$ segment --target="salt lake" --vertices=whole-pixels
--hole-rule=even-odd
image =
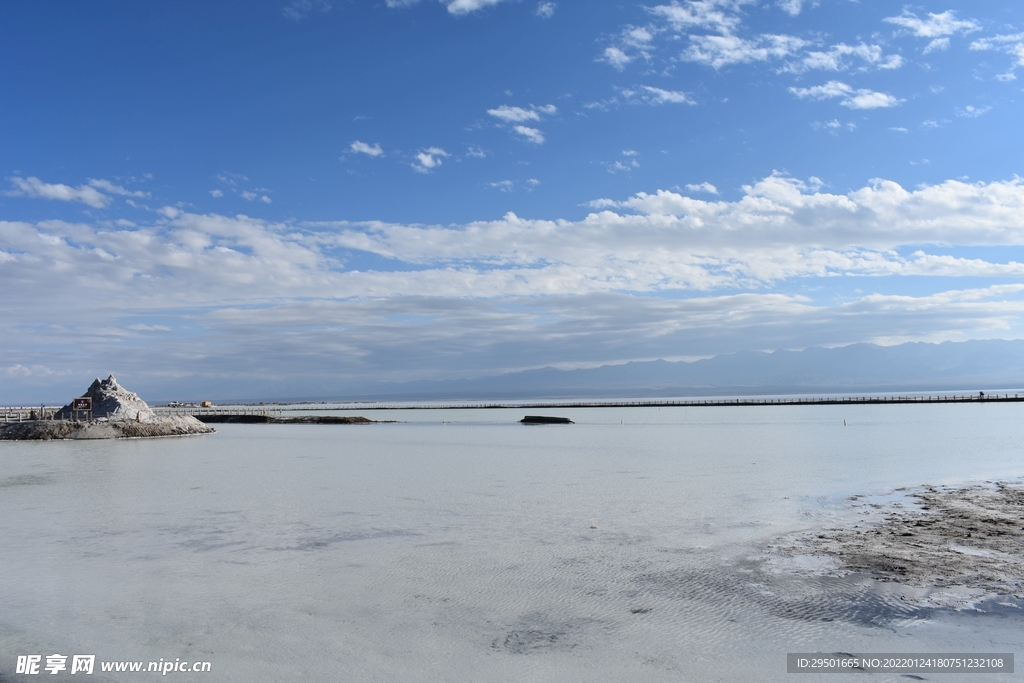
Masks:
[[[801,676],[786,673],[786,652],[1016,652],[1024,639],[1020,609],[922,609],[902,603],[897,594],[859,578],[837,579],[780,575],[764,570],[769,545],[846,519],[850,495],[891,499],[900,487],[1019,480],[1024,473],[1024,405],[1016,404],[808,406],[372,411],[358,413],[393,425],[217,425],[217,435],[184,438],[0,444],[0,681],[31,680],[14,672],[17,654],[95,654],[98,661],[175,659],[212,662],[211,673],[168,673],[179,681],[779,681]],[[527,426],[516,423],[526,412],[569,416],[576,424]],[[97,680],[139,680],[138,675],[96,672]],[[896,675],[866,674],[869,680],[907,680]],[[838,674],[814,676],[814,680],[850,680]],[[46,680],[79,680],[64,671]],[[984,680],[1012,680],[1012,675],[985,675]]]

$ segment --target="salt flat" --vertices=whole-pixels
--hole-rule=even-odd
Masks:
[[[787,680],[785,652],[1013,652],[1024,640],[1020,610],[1007,603],[927,603],[927,588],[874,580],[870,576],[772,564],[779,540],[841,527],[859,515],[859,495],[887,505],[906,497],[898,488],[1018,480],[1024,472],[1024,427],[1013,405],[828,406],[701,409],[587,409],[563,411],[576,425],[520,426],[521,411],[410,411],[373,415],[401,423],[370,425],[227,425],[205,438],[0,444],[0,677],[13,680],[16,654],[95,653],[98,660],[188,659],[213,662],[214,674],[174,674],[177,680],[480,681]]]

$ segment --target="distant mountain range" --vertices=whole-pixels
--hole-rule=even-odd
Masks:
[[[690,362],[649,361],[565,371],[549,367],[482,378],[365,385],[354,389],[345,399],[421,400],[610,397],[640,397],[900,391],[985,390],[1024,388],[1024,340],[978,340],[965,342],[909,343],[893,346],[858,344],[834,348],[809,348],[801,351],[741,352]]]

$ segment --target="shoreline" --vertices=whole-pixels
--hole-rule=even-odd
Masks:
[[[155,419],[149,418],[145,421],[128,420],[112,421],[104,419],[84,420],[40,420],[17,422],[0,423],[0,441],[98,440],[103,439],[148,438],[200,435],[214,433],[215,429],[190,416],[163,416]]]
[[[360,416],[312,416],[276,417],[269,415],[235,414],[198,414],[193,416],[197,420],[205,424],[357,424],[374,424],[397,423],[393,420],[373,420]]]
[[[946,607],[976,609],[979,603],[1006,601],[1020,607],[1024,599],[1024,481],[1000,481],[954,486],[922,486],[895,490],[903,499],[877,503],[870,496],[856,495],[847,498],[846,521],[839,525],[779,538],[767,547],[767,562],[777,573],[834,578],[861,576],[894,588],[903,588],[920,607]]]

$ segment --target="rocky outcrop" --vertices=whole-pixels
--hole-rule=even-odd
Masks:
[[[211,433],[216,430],[190,416],[159,416],[136,394],[121,387],[112,375],[105,380],[96,379],[83,396],[91,398],[93,407],[90,414],[80,411],[74,411],[70,403],[55,414],[54,419],[4,423],[0,423],[0,440],[41,440],[132,438],[168,436],[179,436]]]

